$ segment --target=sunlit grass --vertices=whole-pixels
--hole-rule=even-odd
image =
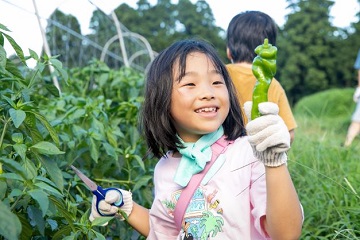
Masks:
[[[295,111],[295,116],[299,126],[296,132],[295,140],[289,153],[289,167],[305,213],[305,219],[303,228],[302,239],[360,239],[360,157],[359,153],[360,145],[360,137],[356,138],[351,147],[347,148],[342,147],[354,104],[349,103],[349,99],[345,100],[334,99],[321,95],[321,101],[315,96],[309,101],[300,102]],[[339,90],[340,92],[349,94],[351,99],[352,93],[348,90]],[[342,103],[347,100],[347,107],[334,105]],[[307,109],[307,115],[300,109]],[[321,104],[327,108],[320,109]],[[333,90],[328,93],[334,95]]]

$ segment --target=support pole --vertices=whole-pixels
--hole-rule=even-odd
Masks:
[[[45,32],[42,26],[36,3],[36,0],[33,0],[33,3],[38,22],[42,36],[44,46],[44,50],[46,54],[50,57],[51,57],[51,52],[47,41]],[[50,73],[52,76],[53,83],[58,90],[59,92],[60,97],[62,96],[60,86],[56,77],[53,73],[54,73],[54,68],[50,63],[49,66]]]

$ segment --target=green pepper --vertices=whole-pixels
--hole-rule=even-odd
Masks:
[[[251,111],[251,119],[255,119],[261,115],[258,109],[258,105],[259,103],[268,101],[268,90],[272,80],[276,72],[276,66],[277,48],[268,43],[268,39],[266,37],[263,44],[256,47],[255,50],[256,56],[253,61],[252,67],[252,71],[257,80],[254,87],[253,92],[252,101],[253,103]]]

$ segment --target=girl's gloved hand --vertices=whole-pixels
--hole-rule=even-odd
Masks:
[[[277,167],[287,162],[287,151],[290,147],[290,134],[282,118],[278,115],[279,109],[275,103],[269,102],[262,102],[258,106],[261,116],[253,120],[249,121],[246,127],[249,141],[253,149],[254,154],[265,166],[272,167]],[[244,104],[245,113],[249,120],[251,119],[251,114],[252,102],[250,100]]]
[[[128,191],[121,189],[117,189],[120,190],[123,196],[122,196],[124,203],[124,205],[120,207],[120,208],[113,205],[112,204],[117,202],[121,200],[121,197],[118,191],[113,190],[109,190],[105,195],[105,199],[100,201],[98,207],[99,211],[104,215],[112,215],[118,213],[119,209],[123,211],[127,216],[129,216],[131,212],[133,207],[132,194],[130,191]],[[92,205],[91,212],[89,218],[90,221],[92,221],[96,218],[102,217],[99,212],[98,213],[96,206],[97,198],[94,194],[92,201]],[[121,214],[119,215],[121,220],[125,220],[125,219]],[[103,225],[104,226],[108,225],[107,224],[107,223]]]
[[[354,93],[353,98],[354,102],[357,102],[359,100],[360,96],[360,87],[357,87]]]

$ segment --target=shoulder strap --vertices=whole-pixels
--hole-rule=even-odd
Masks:
[[[188,205],[195,191],[198,187],[200,185],[201,181],[213,164],[218,156],[225,151],[226,147],[234,141],[227,141],[223,135],[222,137],[215,142],[211,147],[212,151],[212,156],[211,161],[206,164],[204,170],[197,174],[193,175],[188,185],[183,189],[177,202],[174,211],[174,218],[177,229],[180,231],[183,218]]]

